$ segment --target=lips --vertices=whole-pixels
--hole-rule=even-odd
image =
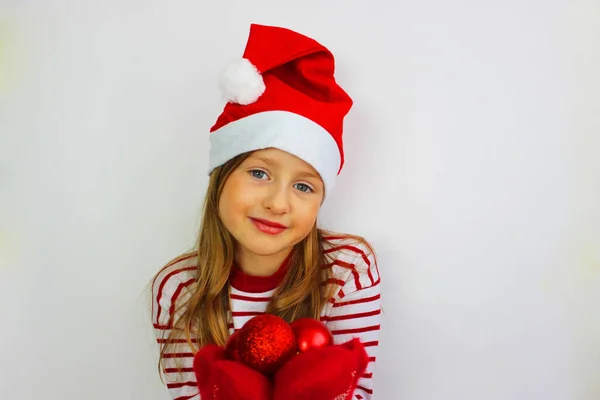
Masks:
[[[264,233],[275,235],[280,233],[289,228],[281,224],[272,221],[253,218],[249,218],[257,228],[259,230]]]
[[[287,229],[287,227],[281,224],[274,222],[266,220],[254,218],[251,218],[251,219],[267,226],[273,227],[276,228]]]

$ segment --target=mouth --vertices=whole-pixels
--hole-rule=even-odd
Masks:
[[[274,222],[262,219],[250,218],[250,219],[257,228],[259,230],[264,233],[272,235],[276,235],[288,229],[287,227],[281,224]]]

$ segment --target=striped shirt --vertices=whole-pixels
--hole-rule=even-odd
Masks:
[[[373,375],[378,347],[381,314],[380,299],[380,276],[374,256],[364,244],[341,236],[331,236],[325,238],[330,245],[324,249],[332,262],[322,267],[332,269],[330,284],[336,285],[335,294],[324,307],[321,313],[321,321],[325,323],[333,335],[335,343],[343,343],[353,338],[359,338],[364,345],[370,361],[366,371],[360,379],[353,399],[373,400]],[[152,318],[157,341],[161,346],[170,333],[172,321],[178,316],[176,307],[191,294],[195,278],[195,258],[182,258],[163,268],[153,283]],[[269,277],[255,277],[247,275],[238,269],[233,269],[230,281],[230,333],[240,329],[250,319],[265,312],[268,304],[278,284],[282,278],[280,271]],[[169,349],[165,356],[166,385],[173,399],[178,400],[200,400],[195,376],[192,368],[194,355],[188,345],[182,341]]]

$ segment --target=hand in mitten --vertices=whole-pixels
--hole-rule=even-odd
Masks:
[[[197,380],[200,393],[202,399],[229,400],[271,400],[272,390],[270,381],[261,373],[237,361],[226,360],[224,348],[213,345],[207,345],[198,352],[194,359],[193,367]]]
[[[343,344],[311,349],[295,356],[282,367],[274,376],[274,391],[273,400],[301,400],[305,399],[318,400],[347,400],[351,399],[359,379],[366,369],[368,362],[368,356],[360,340],[354,339]]]

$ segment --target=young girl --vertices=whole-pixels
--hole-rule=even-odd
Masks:
[[[344,163],[342,135],[344,117],[352,107],[352,100],[334,80],[334,56],[323,46],[312,39],[288,29],[252,24],[243,58],[226,67],[221,77],[221,87],[228,102],[210,132],[209,182],[197,246],[194,250],[175,259],[159,271],[153,282],[153,325],[161,348],[159,365],[173,399],[200,399],[192,364],[196,350],[207,344],[225,345],[230,335],[252,318],[263,313],[272,313],[290,322],[303,317],[318,318],[332,331],[335,344],[359,337],[368,353],[370,362],[354,393],[354,399],[372,399],[372,381],[380,328],[380,278],[374,252],[365,240],[354,235],[331,233],[317,228],[317,217],[321,206],[333,190],[336,178]]]

